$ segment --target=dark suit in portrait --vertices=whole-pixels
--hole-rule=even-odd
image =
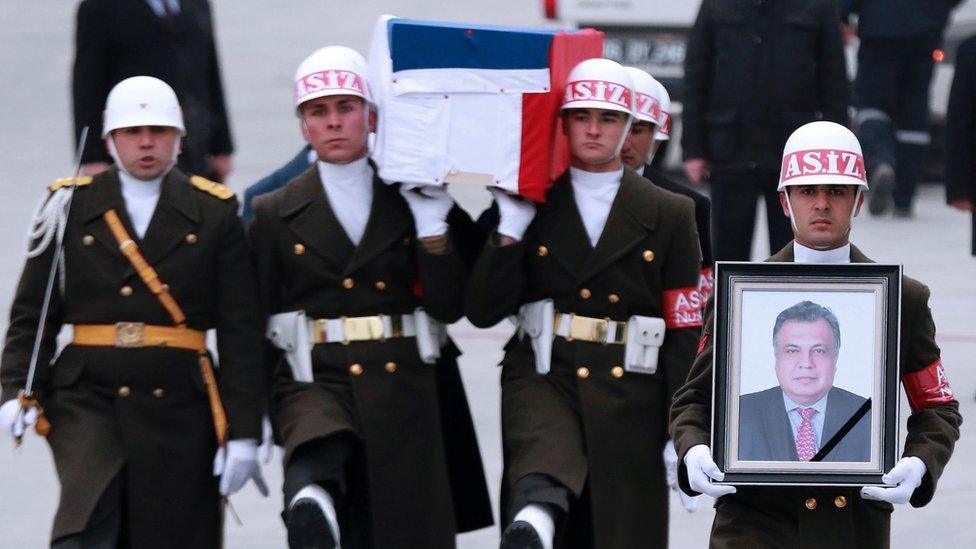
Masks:
[[[762,391],[741,395],[740,400],[739,431],[739,459],[750,461],[798,461],[795,443],[781,388],[777,386]],[[832,387],[827,396],[826,413],[818,451],[834,436],[865,402],[865,398],[840,388]],[[855,425],[821,461],[855,461],[862,462],[870,460],[870,414],[865,414]]]

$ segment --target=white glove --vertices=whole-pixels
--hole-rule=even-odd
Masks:
[[[535,206],[533,202],[527,199],[514,196],[497,187],[488,187],[499,209],[500,220],[497,233],[510,237],[516,240],[521,240],[525,232],[535,215]]]
[[[258,448],[258,459],[260,463],[266,464],[270,462],[274,454],[274,450],[273,429],[269,418],[266,414],[262,419],[262,440],[260,445]]]
[[[724,475],[712,459],[710,449],[705,443],[691,447],[685,455],[684,460],[688,474],[689,487],[694,490],[716,498],[736,492],[736,488],[732,486],[720,486],[711,484],[711,480],[720,481],[724,480]]]
[[[678,493],[683,506],[687,512],[692,513],[696,511],[698,507],[699,496],[690,496],[684,493],[680,488],[678,484],[678,476],[677,467],[678,461],[676,451],[672,440],[668,440],[665,445],[663,452],[663,456],[666,472],[666,481],[669,487]]]
[[[269,491],[261,473],[257,458],[257,441],[253,439],[236,439],[228,442],[226,448],[219,448],[215,456],[213,476],[220,476],[219,492],[224,496],[228,496],[240,490],[248,480],[252,478],[260,493],[266,497]]]
[[[408,188],[401,184],[400,192],[406,201],[414,217],[418,239],[443,235],[448,232],[447,216],[454,204],[454,200],[444,187],[427,185]]]
[[[882,481],[886,484],[895,486],[888,488],[874,486],[861,488],[861,496],[865,499],[884,501],[894,504],[904,504],[908,502],[915,490],[921,483],[927,469],[921,459],[913,456],[901,458],[888,473],[882,476]]]
[[[0,431],[14,438],[22,437],[26,431],[28,427],[33,426],[37,419],[37,408],[33,408],[23,409],[20,403],[17,399],[11,399],[4,403],[0,408]]]

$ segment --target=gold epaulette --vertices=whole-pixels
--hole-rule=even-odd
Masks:
[[[190,177],[190,181],[193,186],[200,190],[208,193],[222,200],[227,200],[235,196],[235,194],[231,189],[224,185],[212,181],[200,176],[195,175]]]
[[[60,178],[56,180],[48,186],[49,191],[53,192],[65,187],[75,186],[80,187],[88,185],[92,182],[92,177],[88,176],[80,176],[72,178],[73,177]]]

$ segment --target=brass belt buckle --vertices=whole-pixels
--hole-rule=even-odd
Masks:
[[[390,337],[404,337],[403,315],[398,314],[390,316],[391,324],[391,332]]]
[[[344,331],[344,342],[355,341],[362,341],[383,339],[384,334],[382,318],[379,316],[368,316],[364,317],[343,317]]]
[[[115,346],[122,348],[138,348],[144,346],[145,327],[145,323],[139,322],[118,322],[115,326]]]
[[[324,319],[316,319],[313,321],[312,334],[313,343],[324,343],[328,342],[328,320],[323,318]]]
[[[574,314],[570,314],[569,334],[572,339],[576,339],[593,342],[605,342],[608,329],[608,320],[577,316]]]

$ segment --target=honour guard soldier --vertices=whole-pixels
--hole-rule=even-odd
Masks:
[[[695,205],[695,218],[702,258],[702,268],[698,286],[700,297],[703,301],[707,299],[712,287],[712,264],[709,239],[710,201],[706,196],[669,178],[661,171],[652,167],[652,161],[661,144],[670,137],[659,130],[667,124],[668,113],[664,109],[670,110],[670,100],[663,85],[643,70],[632,67],[626,67],[635,87],[635,117],[621,151],[621,159],[624,164],[660,188],[691,198]],[[668,485],[678,493],[686,510],[693,513],[697,508],[698,499],[687,495],[678,488],[677,477],[677,459],[672,441],[668,440],[665,446],[665,459]],[[660,419],[666,424],[671,403],[669,401]]]
[[[493,190],[501,219],[471,274],[466,304],[468,317],[476,326],[488,326],[517,313],[521,331],[507,344],[502,366],[502,423],[504,454],[502,548],[598,547],[666,547],[668,489],[662,455],[667,437],[665,420],[672,393],[683,383],[692,359],[701,321],[701,308],[697,294],[700,260],[692,200],[656,187],[622,164],[619,154],[633,118],[633,85],[626,69],[607,59],[589,59],[576,66],[569,75],[561,116],[571,155],[570,168],[549,189],[546,202],[538,205]]]
[[[888,547],[892,504],[910,503],[917,508],[930,502],[939,478],[952,453],[962,419],[948,383],[935,340],[935,327],[928,304],[929,288],[914,279],[902,277],[900,376],[912,408],[902,457],[882,479],[889,487],[844,488],[721,486],[711,484],[710,479],[722,481],[723,475],[711,458],[710,442],[712,386],[712,320],[707,321],[687,384],[677,392],[672,410],[671,430],[681,462],[680,479],[683,489],[690,494],[703,492],[718,498],[710,546],[716,548],[754,546],[792,548],[834,547],[839,548]],[[821,263],[862,263],[871,261],[848,240],[852,222],[862,205],[867,183],[860,144],[852,132],[837,123],[819,121],[797,128],[785,145],[779,189],[783,211],[793,226],[794,240],[768,260],[776,262]],[[812,157],[818,168],[805,164]],[[843,156],[851,161],[830,161]]]
[[[266,377],[260,363],[262,327],[254,273],[232,191],[220,185],[173,168],[184,132],[181,109],[171,88],[161,80],[139,75],[119,82],[110,93],[105,106],[103,137],[116,166],[94,177],[79,177],[56,181],[35,223],[29,256],[13,302],[0,370],[3,403],[0,412],[1,430],[18,438],[33,420],[50,427],[47,436],[61,484],[61,495],[52,533],[54,547],[182,547],[207,549],[220,546],[222,536],[221,495],[230,495],[251,478],[265,491],[256,458]],[[57,333],[63,325],[73,325],[73,339],[53,361]],[[205,342],[205,331],[215,328],[220,364],[215,372]],[[36,352],[36,377],[28,373],[33,348]],[[45,288],[54,283],[49,303],[44,303]],[[17,396],[25,387],[31,398]]]
[[[686,185],[673,180],[660,170],[653,166],[652,162],[662,143],[670,139],[670,131],[664,131],[670,124],[670,97],[663,85],[643,70],[632,67],[626,67],[633,80],[637,96],[635,119],[621,153],[622,162],[636,172],[663,189],[692,198],[695,204],[695,216],[702,256],[702,276],[699,284],[703,299],[707,299],[712,287],[712,262],[710,235],[710,219],[711,203],[708,197]]]
[[[284,513],[291,548],[453,548],[457,532],[491,525],[490,507],[473,426],[456,365],[459,351],[447,337],[443,324],[461,318],[467,269],[455,245],[447,219],[456,206],[444,188],[408,189],[382,182],[367,157],[367,139],[376,119],[363,57],[347,47],[331,46],[316,51],[301,63],[295,76],[295,103],[303,135],[316,152],[318,161],[284,187],[253,200],[255,219],[250,229],[263,300],[269,314],[268,338],[279,351],[273,389],[273,410],[285,451]]]

